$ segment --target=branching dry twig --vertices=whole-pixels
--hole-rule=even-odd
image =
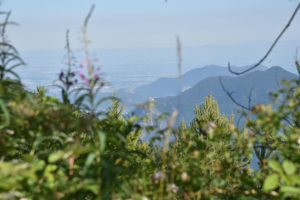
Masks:
[[[292,15],[288,22],[284,28],[277,37],[267,52],[258,63],[257,63],[251,67],[241,72],[236,72],[232,70],[230,62],[228,64],[228,69],[232,74],[239,75],[246,73],[256,68],[260,65],[262,64],[272,51],[280,39],[284,34],[291,24],[300,8],[300,3],[299,3]]]
[[[242,108],[243,109],[250,111],[252,109],[249,107],[247,107],[241,104],[233,98],[233,92],[229,92],[228,89],[227,91],[222,81],[221,77],[219,77],[219,81],[223,91],[224,91],[231,100],[233,102],[238,106]],[[248,104],[250,102],[251,104],[251,95],[250,97],[251,94],[252,96],[252,90],[251,88],[250,95],[249,94],[250,98],[250,100],[248,100]]]

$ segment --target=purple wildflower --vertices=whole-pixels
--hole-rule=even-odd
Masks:
[[[63,80],[62,79],[64,75],[64,73],[62,71],[59,76],[59,80]]]
[[[100,79],[100,75],[99,74],[95,74],[94,76],[96,80],[99,80]]]
[[[89,83],[87,79],[83,79],[83,83],[84,83],[88,85]]]
[[[86,79],[85,78],[83,71],[79,71],[79,75],[82,79]]]
[[[68,86],[72,86],[73,84],[73,82],[72,81],[68,81],[67,84]]]

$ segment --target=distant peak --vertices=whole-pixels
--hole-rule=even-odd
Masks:
[[[283,68],[279,66],[274,66],[270,67],[267,71],[288,71]]]

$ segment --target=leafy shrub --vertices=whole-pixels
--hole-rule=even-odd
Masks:
[[[110,97],[112,105],[106,113],[100,113],[97,109],[104,99],[97,100],[96,96],[104,83],[88,56],[86,45],[86,65],[87,73],[79,73],[82,83],[78,82],[76,88],[71,64],[59,78],[62,91],[62,102],[56,98],[45,95],[45,89],[39,88],[34,92],[26,91],[20,81],[7,76],[10,72],[4,64],[0,70],[2,74],[0,81],[0,199],[133,199],[272,199],[298,199],[300,195],[300,126],[300,88],[299,79],[292,82],[285,82],[285,87],[273,94],[275,105],[258,105],[254,107],[243,130],[233,125],[233,116],[228,117],[220,113],[218,105],[211,95],[206,98],[203,104],[195,108],[195,118],[189,126],[183,120],[176,129],[172,126],[178,112],[174,112],[169,118],[168,126],[164,129],[154,126],[141,126],[147,118],[133,115],[124,116],[120,100]],[[140,140],[142,133],[147,134],[147,130],[161,134],[164,145]],[[259,169],[255,170],[250,168],[253,150],[259,161]],[[8,44],[9,48],[3,48],[0,57],[9,53],[14,47]],[[75,103],[71,104],[70,95],[73,91],[77,95]],[[16,53],[16,60],[21,61]],[[4,28],[9,23],[4,23]]]

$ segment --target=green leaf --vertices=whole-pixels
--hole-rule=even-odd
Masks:
[[[45,170],[44,172],[44,176],[48,178],[47,179],[51,182],[53,182],[55,180],[54,176],[55,175],[51,173],[54,172],[57,168],[57,166],[55,165],[48,165]]]
[[[285,174],[281,174],[281,179],[286,183],[284,184],[290,185],[292,180],[291,180],[290,176]]]
[[[99,185],[98,184],[94,184],[88,183],[89,184],[84,184],[83,188],[89,190],[95,194],[97,194],[95,195],[99,194]]]
[[[48,156],[48,161],[51,163],[53,163],[59,160],[64,156],[64,152],[60,151],[50,154],[49,158]]]
[[[271,168],[272,169],[277,172],[282,173],[283,172],[281,166],[279,162],[274,160],[269,160],[268,163]]]
[[[44,168],[45,164],[46,163],[42,160],[37,160],[33,162],[32,165],[38,170],[40,170]]]
[[[283,162],[283,167],[286,173],[289,175],[295,174],[296,170],[296,166],[290,161],[287,160]]]
[[[57,166],[55,165],[48,165],[45,170],[45,172],[52,172],[56,170],[57,168]]]
[[[4,116],[5,119],[3,125],[0,126],[0,130],[1,129],[9,125],[10,121],[10,115],[7,109],[3,100],[0,100],[0,108],[2,109]]]
[[[279,184],[279,175],[277,174],[272,174],[268,176],[267,177],[264,182],[263,189],[263,190],[267,192],[273,190],[277,188]]]
[[[83,174],[86,174],[87,171],[90,166],[93,162],[96,157],[96,154],[94,153],[90,153],[87,158],[85,164],[83,171]]]
[[[291,180],[295,183],[299,185],[300,185],[300,176],[296,175],[292,175],[291,177],[290,175]]]
[[[101,131],[97,131],[98,137],[99,137],[100,151],[101,153],[104,152],[105,149],[106,137],[105,133]]]
[[[300,195],[300,188],[293,187],[289,186],[282,186],[280,189],[281,192],[291,194],[295,194]]]

